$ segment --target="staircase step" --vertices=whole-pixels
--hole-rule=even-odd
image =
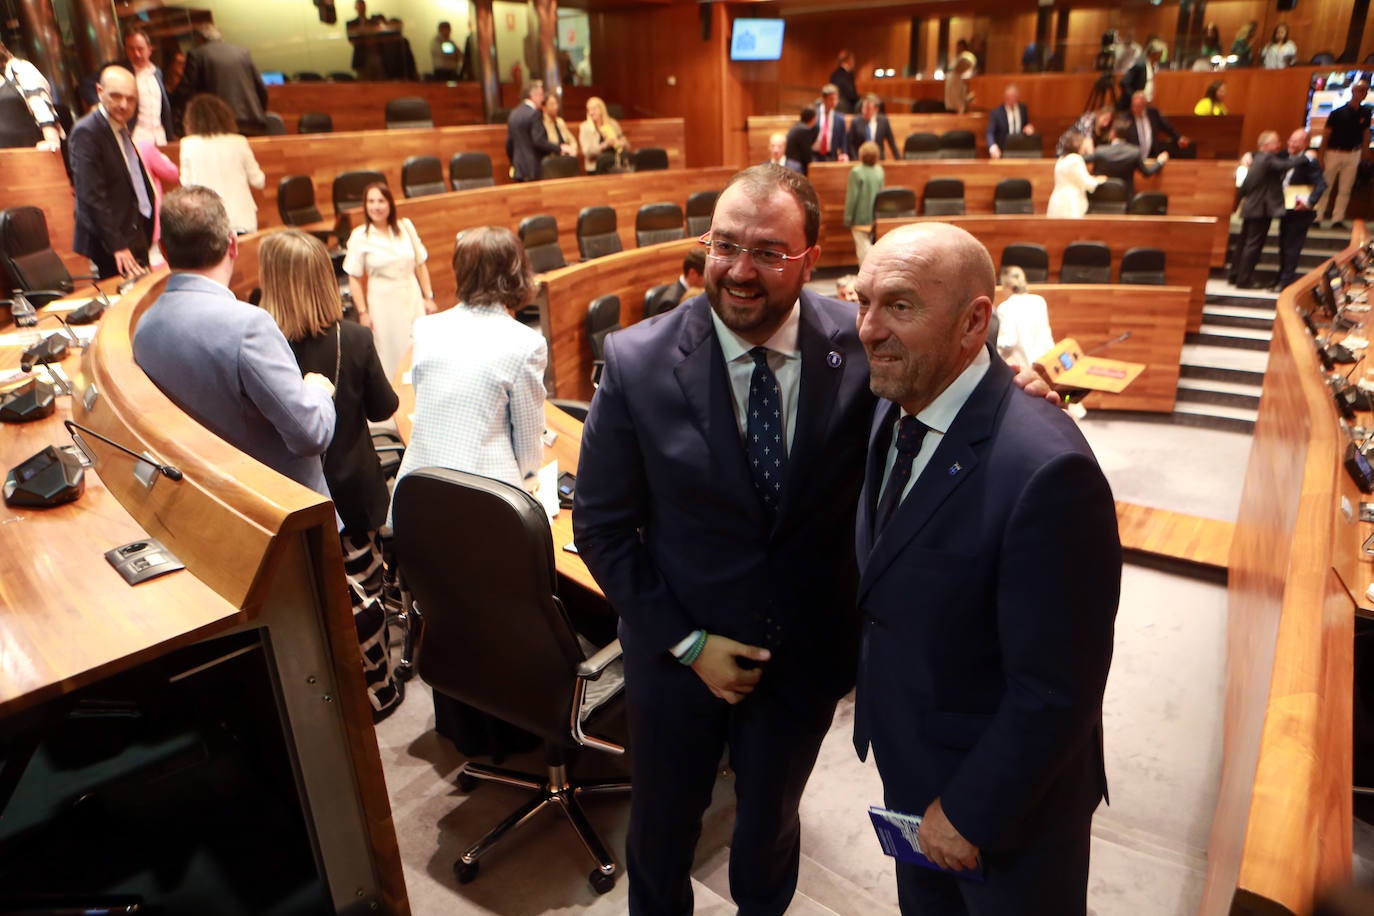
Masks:
[[[1225,346],[1218,346],[1203,342],[1189,342],[1183,345],[1181,356],[1181,363],[1190,367],[1210,367],[1256,373],[1262,376],[1267,369],[1268,353]]]
[[[1252,386],[1261,389],[1265,373],[1261,371],[1229,368],[1209,365],[1191,365],[1185,362],[1180,365],[1180,379],[1191,379],[1199,382],[1212,381]]]
[[[1226,307],[1220,310],[1205,306],[1203,314],[1203,326],[1213,326],[1261,331],[1271,336],[1273,323],[1273,310],[1257,309],[1249,310],[1258,314],[1238,314],[1236,307]]]
[[[1267,351],[1270,345],[1270,332],[1248,328],[1228,327],[1204,322],[1199,332],[1186,334],[1185,341],[1189,343]]]
[[[1186,402],[1191,404],[1224,406],[1253,410],[1258,410],[1261,391],[1259,386],[1212,380],[1190,379],[1180,377],[1178,385],[1176,403]]]
[[[1187,425],[1249,433],[1253,431],[1258,414],[1256,410],[1222,405],[1197,403],[1181,400],[1176,402],[1172,417],[1174,422]]]

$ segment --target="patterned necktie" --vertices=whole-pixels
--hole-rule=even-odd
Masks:
[[[895,444],[898,453],[875,511],[873,532],[875,541],[890,520],[901,500],[906,486],[910,479],[914,458],[919,452],[928,427],[913,415],[906,415],[899,421]]]
[[[785,425],[782,413],[782,396],[779,384],[767,361],[768,350],[760,346],[751,349],[748,354],[754,359],[755,367],[751,378],[746,429],[746,449],[755,486],[770,517],[776,512],[787,467],[787,449],[784,441]]]
[[[127,129],[116,127],[115,131],[122,149],[136,196],[140,214],[147,219],[152,217],[152,209],[146,186],[142,180],[143,176],[141,162]]]

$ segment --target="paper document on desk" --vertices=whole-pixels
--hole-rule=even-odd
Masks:
[[[550,520],[556,517],[560,509],[559,502],[558,488],[559,468],[556,459],[541,467],[537,475],[538,485],[538,490],[535,495],[545,510]]]
[[[918,835],[922,817],[895,811],[877,806],[870,806],[869,814],[883,851],[887,855],[901,861],[980,882],[985,880],[981,861],[975,869],[963,871],[953,871],[941,868],[929,860],[921,850]]]

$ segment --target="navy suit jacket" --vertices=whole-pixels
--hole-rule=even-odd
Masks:
[[[518,180],[525,181],[538,179],[541,174],[541,162],[543,157],[560,149],[557,143],[550,141],[544,128],[542,114],[523,100],[511,113],[508,120],[506,151],[514,170],[514,177]]]
[[[69,139],[70,161],[75,193],[75,222],[73,251],[94,259],[127,248],[142,260],[146,259],[150,239],[146,234],[135,191],[122,149],[108,121],[97,107],[74,124]],[[139,178],[144,182],[149,204],[155,206],[153,187],[140,158]]]
[[[988,147],[995,145],[1001,149],[1010,132],[1006,109],[1004,105],[1000,104],[990,110],[988,125],[984,134]],[[1024,103],[1018,103],[1020,119],[1020,124],[1023,129],[1029,123],[1027,110]]]
[[[583,432],[575,498],[574,531],[579,551],[621,620],[620,634],[627,661],[662,655],[697,628],[773,650],[760,685],[813,706],[833,702],[852,686],[859,637],[854,605],[856,578],[852,549],[854,510],[863,473],[864,444],[874,401],[869,389],[867,363],[855,329],[855,306],[802,292],[799,338],[801,377],[788,473],[776,518],[770,525],[751,479],[724,361],[705,296],[697,296],[660,317],[633,325],[607,338],[605,369]]]
[[[900,160],[902,157],[895,142],[895,137],[886,114],[878,113],[875,117],[874,134],[873,141],[879,146],[880,158],[886,158],[884,148],[890,149],[894,158]],[[848,147],[852,158],[857,158],[859,147],[868,140],[868,122],[863,119],[861,113],[852,116],[850,120]]]
[[[845,115],[837,109],[829,111],[829,126],[830,136],[828,153],[824,156],[813,150],[812,155],[812,161],[835,161],[842,152],[853,158],[853,152],[848,146]],[[816,125],[818,132],[827,129],[821,118],[821,110],[819,104],[816,108],[817,114]]]
[[[1119,595],[1121,556],[1113,497],[1089,447],[1071,420],[1044,400],[1025,396],[1013,385],[1011,369],[994,354],[991,366],[938,445],[929,463],[875,543],[870,530],[890,438],[889,402],[881,401],[873,425],[870,463],[859,505],[857,539],[863,636],[855,718],[855,746],[862,758],[871,742],[884,782],[888,807],[920,815],[937,796],[954,826],[980,850],[1015,850],[1058,819],[1089,816],[1106,790],[1101,743],[1102,697],[1112,654],[1114,621]]]
[[[1154,158],[1168,147],[1169,143],[1177,140],[1178,134],[1172,124],[1152,105],[1145,108],[1146,118],[1150,122],[1151,142],[1149,150],[1142,147],[1142,155],[1146,158]],[[1141,146],[1139,135],[1133,114],[1128,110],[1124,113],[1131,125],[1122,139],[1137,146]]]

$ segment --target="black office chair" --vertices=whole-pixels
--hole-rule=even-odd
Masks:
[[[642,205],[636,215],[635,235],[637,248],[664,242],[686,238],[683,210],[678,204],[670,202],[660,202]]]
[[[580,256],[584,261],[623,251],[623,247],[617,228],[617,218],[615,210],[608,206],[584,207],[579,213],[576,232]]]
[[[583,174],[581,161],[578,157],[563,155],[555,153],[545,156],[541,161],[541,179],[553,179],[579,177]]]
[[[294,175],[285,177],[278,183],[277,202],[280,217],[285,226],[299,227],[322,222],[324,218],[316,203],[313,181],[309,175]],[[312,233],[326,240],[329,233],[317,232]]]
[[[1120,267],[1119,282],[1123,284],[1166,285],[1166,255],[1164,251],[1157,248],[1138,247],[1127,250],[1123,255]]]
[[[519,223],[518,234],[525,247],[532,270],[537,274],[567,266],[558,239],[558,229],[556,221],[552,215],[543,214],[525,218]]]
[[[1128,204],[1128,190],[1124,181],[1117,178],[1109,178],[1093,191],[1088,192],[1088,213],[1109,215],[1114,214],[1126,214]]]
[[[942,100],[938,99],[918,99],[912,105],[911,109],[913,113],[943,113],[948,110]]]
[[[652,286],[645,293],[642,310],[642,317],[646,319],[671,311],[679,302],[668,293],[674,284],[666,283]]]
[[[1030,180],[1019,178],[1010,178],[999,181],[994,190],[994,213],[999,214],[1030,214],[1034,212],[1032,196],[1032,186]]]
[[[665,170],[669,168],[669,161],[666,149],[649,147],[633,151],[630,155],[632,170],[638,172],[656,170]]]
[[[940,157],[940,136],[930,132],[914,132],[905,138],[903,150],[903,158],[907,160],[935,159]]]
[[[302,114],[298,120],[298,133],[302,134],[311,133],[326,133],[333,132],[332,116],[328,113],[318,112],[307,112]]]
[[[1328,51],[1322,51],[1313,55],[1310,62],[1311,66],[1329,66],[1335,64],[1337,61],[1336,55],[1332,52]]]
[[[699,237],[709,231],[714,207],[720,191],[713,190],[694,192],[687,198],[685,211],[687,224],[687,236],[692,237]]]
[[[411,156],[404,161],[402,169],[402,184],[405,198],[410,198],[445,193],[449,190],[444,180],[442,165],[436,156]]]
[[[387,129],[403,129],[430,128],[434,127],[430,105],[425,99],[418,97],[402,97],[388,100],[385,106],[385,120]]]
[[[495,186],[491,158],[485,152],[458,152],[451,157],[449,165],[449,178],[453,191]]]
[[[604,341],[609,334],[621,329],[620,320],[620,302],[618,296],[611,294],[596,297],[589,305],[586,320],[586,332],[593,359],[591,379],[594,388],[598,386],[604,364]]]
[[[334,180],[332,187],[332,197],[335,214],[362,209],[364,202],[364,190],[370,183],[387,183],[386,177],[382,172],[371,170],[357,170],[340,173]]]
[[[1152,215],[1168,215],[1168,195],[1162,192],[1152,191],[1137,192],[1132,198],[1128,206],[1127,212],[1131,214]]]
[[[940,135],[939,148],[939,158],[945,159],[950,158],[971,159],[976,157],[977,153],[976,139],[974,133],[968,130],[957,129],[946,131]]]
[[[333,71],[328,74],[328,79],[333,82],[350,83],[355,82],[357,78],[355,74],[347,71]]]
[[[1007,136],[1001,146],[1003,158],[1043,158],[1043,146],[1041,134],[1026,135],[1022,134],[1016,134]]]
[[[273,112],[266,112],[264,116],[264,133],[268,136],[283,136],[288,133],[286,125],[281,115]]]
[[[1005,246],[1002,253],[1000,269],[1010,266],[1017,266],[1021,267],[1028,283],[1048,283],[1049,273],[1049,256],[1046,247],[1033,243],[1012,243]]]
[[[301,71],[294,74],[293,81],[300,82],[321,82],[325,79],[320,73],[311,71]]]
[[[876,195],[874,203],[874,219],[887,218],[916,217],[917,213],[917,202],[915,192],[909,188],[897,186],[883,189]]]
[[[961,215],[965,213],[964,185],[961,180],[952,178],[934,178],[927,181],[923,189],[922,199],[923,213],[928,216],[940,216]]]
[[[543,776],[468,761],[459,772],[458,785],[467,791],[483,780],[526,789],[534,796],[465,851],[453,865],[460,884],[476,878],[482,857],[511,829],[549,806],[561,810],[596,863],[588,881],[599,895],[612,889],[619,867],[586,818],[580,801],[583,795],[627,792],[631,785],[624,779],[581,781],[569,778],[569,752],[585,747],[616,755],[624,754],[624,745],[595,735],[617,723],[623,713],[618,640],[593,653],[584,648],[558,595],[551,530],[543,507],[524,490],[492,479],[449,469],[429,468],[408,473],[396,486],[393,513],[398,558],[426,633],[417,660],[419,674],[435,691],[536,735],[543,740],[547,771]]]
[[[11,289],[22,290],[34,306],[39,307],[73,292],[74,279],[51,244],[44,212],[36,206],[10,207],[0,212],[0,255]]]
[[[1088,241],[1071,243],[1066,247],[1061,268],[1060,282],[1066,284],[1111,284],[1111,251],[1105,243]]]

